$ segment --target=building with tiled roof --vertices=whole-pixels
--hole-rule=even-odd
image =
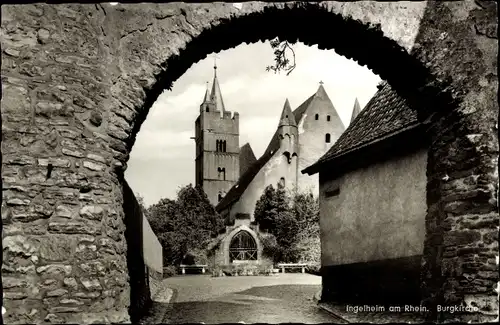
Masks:
[[[211,250],[214,263],[228,264],[236,260],[262,260],[259,238],[257,236],[259,228],[252,224],[255,205],[267,186],[282,184],[288,191],[313,191],[316,195],[319,190],[317,176],[301,175],[300,170],[311,164],[325,154],[345,129],[336,110],[321,83],[316,92],[292,112],[290,102],[286,98],[281,114],[277,120],[276,130],[264,154],[257,160],[249,143],[239,148],[239,114],[232,115],[225,107],[216,73],[215,74],[211,93],[207,88],[200,110],[200,115],[196,121],[196,184],[202,187],[218,212],[229,222],[226,231],[215,241]]]
[[[301,172],[310,175],[319,175],[319,190],[323,288],[322,299],[330,300],[340,296],[347,300],[351,298],[358,302],[383,301],[389,304],[408,303],[418,304],[420,295],[420,268],[425,232],[427,178],[426,174],[428,143],[424,127],[418,120],[415,111],[409,108],[404,100],[385,82],[380,85],[378,91],[331,148],[320,158]]]
[[[342,133],[344,131],[344,127],[336,110],[321,83],[316,92],[292,112],[288,99],[286,100],[279,120],[277,124],[277,129],[263,155],[244,172],[215,208],[219,213],[233,217],[237,214],[248,214],[253,221],[253,212],[257,201],[263,193],[265,187],[271,184],[275,186],[282,180],[288,190],[313,191],[316,195],[318,191],[318,180],[316,176],[301,175],[300,170],[311,164],[324,154]]]

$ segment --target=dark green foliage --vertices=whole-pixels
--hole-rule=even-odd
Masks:
[[[170,265],[163,268],[163,277],[166,278],[171,277],[175,275],[177,275],[177,270],[175,266]]]
[[[265,188],[264,192],[257,202],[254,213],[255,221],[260,227],[261,231],[268,231],[275,228],[276,207],[277,205],[275,200],[276,192],[273,186],[271,184]]]
[[[197,263],[204,260],[200,252],[204,251],[211,238],[215,237],[224,227],[223,219],[217,214],[214,208],[210,203],[205,193],[202,188],[193,186],[190,184],[179,190],[177,200],[163,199],[148,208],[147,213],[148,221],[163,247],[164,265],[180,265],[185,259],[191,260],[192,264]]]
[[[320,262],[319,213],[319,203],[317,198],[311,193],[297,193],[291,199],[287,194],[284,188],[278,184],[277,190],[274,190],[273,185],[266,187],[262,196],[257,202],[255,210],[255,220],[259,225],[260,229],[268,233],[260,236],[264,251],[264,255],[270,257],[276,262],[286,262],[290,263],[299,262],[305,262],[319,268]]]

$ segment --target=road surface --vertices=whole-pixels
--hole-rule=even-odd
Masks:
[[[174,289],[174,295],[170,304],[155,304],[156,313],[162,312],[161,321],[165,323],[236,323],[240,322],[249,323],[341,323],[338,319],[318,307],[313,299],[314,294],[321,289],[321,278],[310,274],[293,273],[267,276],[212,277],[208,275],[189,275],[173,277],[165,280],[170,288]]]

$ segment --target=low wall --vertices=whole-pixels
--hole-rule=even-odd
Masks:
[[[145,263],[150,271],[150,275],[151,273],[157,274],[161,279],[163,271],[163,255],[162,257],[163,250],[160,242],[157,237],[154,233],[146,217],[142,214],[142,222],[143,226],[142,229],[143,237],[142,235],[143,247],[143,258]]]
[[[129,312],[132,323],[136,323],[145,313],[151,305],[151,298],[159,286],[155,283],[162,278],[162,250],[161,245],[152,230],[132,190],[129,186],[126,181],[123,181],[123,207],[125,214],[125,235],[127,243],[127,263],[129,272],[130,292],[130,301]]]

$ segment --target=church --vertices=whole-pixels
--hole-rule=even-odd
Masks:
[[[318,175],[303,175],[300,171],[313,164],[326,153],[344,131],[345,127],[321,82],[316,92],[293,111],[288,99],[285,100],[281,114],[277,120],[277,128],[264,154],[257,160],[249,143],[239,147],[239,113],[227,110],[224,103],[217,75],[217,67],[214,65],[214,77],[211,90],[207,89],[200,108],[200,114],[195,123],[196,160],[196,184],[202,187],[210,200],[229,225],[225,233],[219,238],[220,248],[216,254],[218,263],[226,265],[237,261],[260,260],[262,250],[258,237],[258,227],[252,224],[255,204],[269,184],[275,186],[280,183],[291,193],[298,191],[303,192],[310,191],[317,196],[319,192],[319,182]],[[359,103],[356,98],[351,122],[360,111]]]

